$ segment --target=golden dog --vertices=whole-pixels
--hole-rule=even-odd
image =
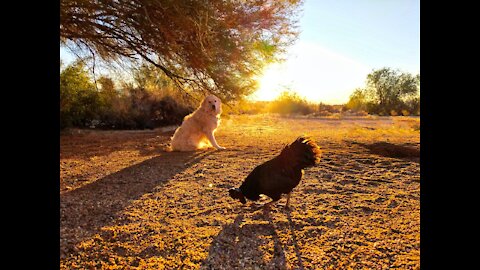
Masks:
[[[220,115],[222,111],[221,106],[221,100],[213,95],[208,95],[202,102],[200,106],[192,113],[185,117],[181,126],[177,128],[171,140],[171,150],[176,151],[192,151],[205,148],[212,147],[212,146],[219,150],[225,148],[219,145],[216,140],[214,134],[220,123]]]

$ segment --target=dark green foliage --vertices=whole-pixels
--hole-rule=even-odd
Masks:
[[[419,74],[415,76],[409,73],[404,73],[397,70],[393,70],[389,68],[383,68],[375,71],[367,75],[367,84],[365,88],[357,88],[352,94],[346,106],[349,109],[359,111],[366,111],[371,114],[386,115],[420,115],[420,78]]]
[[[98,91],[96,91],[95,85],[91,82],[89,77],[82,62],[76,62],[64,69],[60,75],[60,127],[63,128],[70,126],[76,126],[83,127],[87,125],[88,121],[97,117],[101,106],[100,97]]]
[[[166,88],[151,87],[151,78],[158,79],[155,75],[148,79],[148,73],[143,77],[138,73],[145,72],[145,68],[136,73],[137,78],[144,77],[142,87],[136,87],[131,84],[124,84],[122,91],[116,91],[114,81],[107,77],[101,77],[97,81],[100,86],[98,90],[90,79],[83,63],[75,62],[64,69],[60,75],[60,128],[75,127],[85,128],[90,127],[109,129],[143,129],[175,124],[180,124],[185,116],[193,111],[193,107],[184,103],[178,98],[172,97]]]

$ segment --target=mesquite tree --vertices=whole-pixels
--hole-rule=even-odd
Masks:
[[[256,86],[255,77],[265,64],[279,60],[286,48],[294,42],[298,34],[298,12],[303,0],[112,0],[60,0],[60,43],[74,45],[75,49],[97,55],[104,60],[117,60],[140,59],[149,63],[160,69],[177,86],[187,92],[192,91],[212,92],[227,100],[252,93]]]

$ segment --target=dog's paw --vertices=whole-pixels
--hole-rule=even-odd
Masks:
[[[224,150],[227,148],[220,146],[215,149],[219,150]]]

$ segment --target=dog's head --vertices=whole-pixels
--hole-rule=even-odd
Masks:
[[[205,98],[202,102],[201,107],[204,111],[210,114],[220,115],[222,112],[221,104],[221,100],[219,98],[214,95],[209,95],[205,97]]]

